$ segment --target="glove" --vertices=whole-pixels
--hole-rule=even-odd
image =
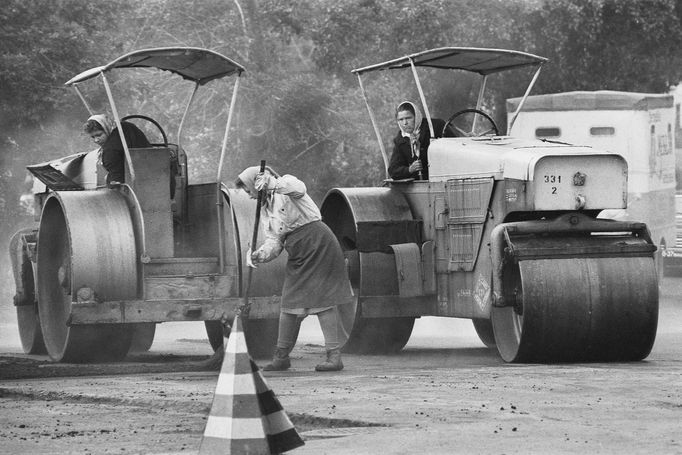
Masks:
[[[250,247],[247,251],[246,256],[246,264],[247,266],[255,269],[256,267],[257,269],[257,265],[254,264],[253,259],[253,254],[251,249]]]
[[[410,173],[414,173],[422,170],[422,165],[420,160],[417,160],[410,164],[408,170]]]
[[[274,189],[276,183],[276,179],[268,173],[260,173],[256,175],[255,183],[255,187],[257,191],[265,190],[265,191]]]

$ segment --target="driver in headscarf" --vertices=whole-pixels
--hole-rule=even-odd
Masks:
[[[109,116],[102,114],[91,115],[82,128],[100,148],[99,155],[99,161],[107,172],[107,176],[106,180],[107,184],[123,183],[125,180],[125,154],[120,135],[115,122]],[[122,122],[123,135],[129,148],[143,148],[151,146],[144,133],[135,125],[129,122]]]
[[[389,165],[388,171],[391,178],[395,180],[412,178],[419,180],[428,180],[428,160],[427,151],[430,141],[430,131],[427,119],[423,117],[420,108],[410,101],[404,101],[397,106],[395,116],[399,131],[394,140],[394,146]],[[441,119],[431,119],[436,137],[440,137],[444,124]]]

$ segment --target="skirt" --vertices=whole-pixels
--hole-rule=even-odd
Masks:
[[[288,234],[284,242],[284,247],[288,254],[281,303],[281,309],[310,308],[324,308],[355,302],[348,277],[343,254],[336,238],[329,227],[321,221],[314,221],[298,228]]]

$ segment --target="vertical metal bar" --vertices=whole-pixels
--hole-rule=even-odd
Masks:
[[[135,173],[132,162],[129,150],[124,136],[122,127],[121,123],[115,104],[113,97],[112,92],[107,79],[104,73],[100,73],[102,78],[109,101],[112,109],[112,113],[114,117],[122,144],[124,149],[125,158],[128,165],[129,170],[131,178],[131,181],[126,183],[131,186],[134,184],[135,178]]]
[[[181,143],[182,139],[182,130],[191,105],[199,87],[199,83],[196,83],[192,92],[189,99],[180,122],[177,135],[178,149],[181,149],[182,145]]]
[[[216,207],[218,218],[219,259],[220,273],[223,274],[225,265],[224,243],[223,204],[223,198],[220,184],[229,133],[231,123],[237,95],[240,79],[240,75],[237,75],[230,104],[222,146],[216,179]]]
[[[525,102],[531,90],[539,75],[542,68],[542,64],[540,64],[528,87],[525,93],[516,110],[513,115],[512,119],[509,123],[509,126],[507,130],[507,135],[511,135],[511,130],[515,122],[517,117]]]
[[[479,92],[476,105],[476,109],[480,111],[482,104],[483,100],[483,96],[485,91],[487,80],[487,75],[484,75],[482,79],[481,85],[479,89]],[[475,130],[477,118],[477,115],[473,115],[472,128],[472,134]]]
[[[418,90],[425,116],[426,116],[429,127],[430,133],[430,137],[434,138],[435,136],[430,113],[428,108],[420,81],[412,58],[409,58],[410,63],[412,71]],[[419,125],[415,125],[415,129],[419,127]]]
[[[385,176],[388,177],[388,172],[389,160],[382,139],[376,120],[366,95],[366,92],[363,85],[360,73],[357,73],[359,83],[363,99],[366,105],[375,134],[379,143],[380,149],[384,163],[385,169]]]
[[[94,115],[94,113],[91,107],[84,97],[81,92],[78,88],[76,84],[74,84],[73,87],[79,97],[84,104],[90,116]]]
[[[233,89],[233,93],[228,113],[228,117],[225,131],[221,149],[221,153],[217,173],[216,182],[220,184],[222,172],[229,133],[230,126],[232,119],[234,109],[236,102],[236,98],[238,90],[240,80],[240,76],[238,75],[235,81],[235,84]]]

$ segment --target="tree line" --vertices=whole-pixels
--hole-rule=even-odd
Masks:
[[[331,186],[376,186],[384,177],[382,161],[353,69],[434,47],[449,46],[488,47],[520,50],[550,58],[532,93],[603,89],[663,93],[682,80],[682,0],[424,0],[419,2],[397,0],[113,0],[97,3],[80,0],[6,0],[0,10],[0,212],[4,246],[14,230],[32,221],[19,202],[26,174],[24,166],[95,148],[80,132],[87,113],[78,98],[63,83],[85,69],[102,65],[123,54],[141,48],[172,46],[196,46],[218,51],[247,67],[228,150],[229,159],[223,180],[230,183],[241,169],[264,158],[277,170],[301,177],[318,203]],[[226,115],[230,86],[218,84],[207,90],[194,109],[183,143],[190,160],[191,181],[212,181]],[[183,80],[164,83],[143,72],[134,83],[112,76],[113,85],[127,109],[121,115],[137,113],[154,117],[171,133],[177,128],[188,91]],[[416,98],[415,87],[382,74],[369,80],[366,86],[387,144],[395,133],[392,110],[399,101]],[[447,117],[459,108],[468,107],[478,88],[465,81],[452,87],[452,80],[436,77],[427,91],[438,116]],[[505,76],[493,84],[494,93],[485,104],[499,124],[505,125],[504,99],[522,94],[529,76],[523,74]],[[104,110],[108,104],[100,85],[86,91],[96,108]]]

